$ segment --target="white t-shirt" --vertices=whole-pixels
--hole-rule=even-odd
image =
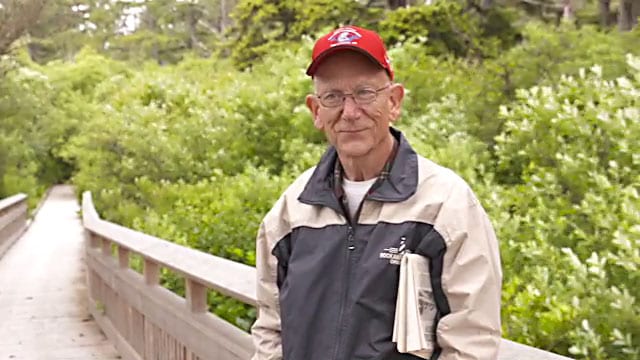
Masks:
[[[362,181],[353,181],[343,178],[342,181],[342,185],[346,198],[347,196],[348,210],[351,218],[354,218],[357,210],[360,205],[366,194],[378,178]]]

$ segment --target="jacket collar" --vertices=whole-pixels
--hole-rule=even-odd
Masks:
[[[398,142],[397,152],[388,177],[366,197],[369,199],[384,202],[398,202],[406,200],[416,192],[418,180],[418,160],[417,155],[401,132],[390,127],[390,132]],[[339,212],[343,212],[333,188],[335,163],[338,159],[336,148],[331,145],[322,157],[299,197],[298,200],[306,204],[327,206]]]

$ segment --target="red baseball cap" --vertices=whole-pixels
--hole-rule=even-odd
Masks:
[[[306,74],[313,77],[318,68],[322,62],[331,55],[339,51],[348,50],[357,51],[365,55],[385,70],[388,74],[391,80],[393,80],[394,74],[382,39],[376,32],[358,27],[354,26],[344,26],[332,31],[319,39],[315,43],[312,54],[312,61],[307,70]]]

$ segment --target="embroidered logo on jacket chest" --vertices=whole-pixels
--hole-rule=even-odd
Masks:
[[[396,265],[400,265],[402,257],[406,250],[405,239],[404,235],[400,240],[400,244],[396,247],[388,247],[384,249],[379,255],[380,260],[381,259],[389,260],[389,264]]]

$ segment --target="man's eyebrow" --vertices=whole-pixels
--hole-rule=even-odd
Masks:
[[[362,83],[355,86],[348,90],[341,89],[334,86],[329,86],[321,91],[319,91],[316,87],[316,92],[317,94],[321,94],[331,92],[341,92],[346,93],[367,88],[376,88],[380,86],[376,86],[373,82],[365,82],[367,83]]]
[[[316,94],[322,94],[330,92],[345,92],[345,91],[334,86],[335,87],[317,88],[316,89]]]

